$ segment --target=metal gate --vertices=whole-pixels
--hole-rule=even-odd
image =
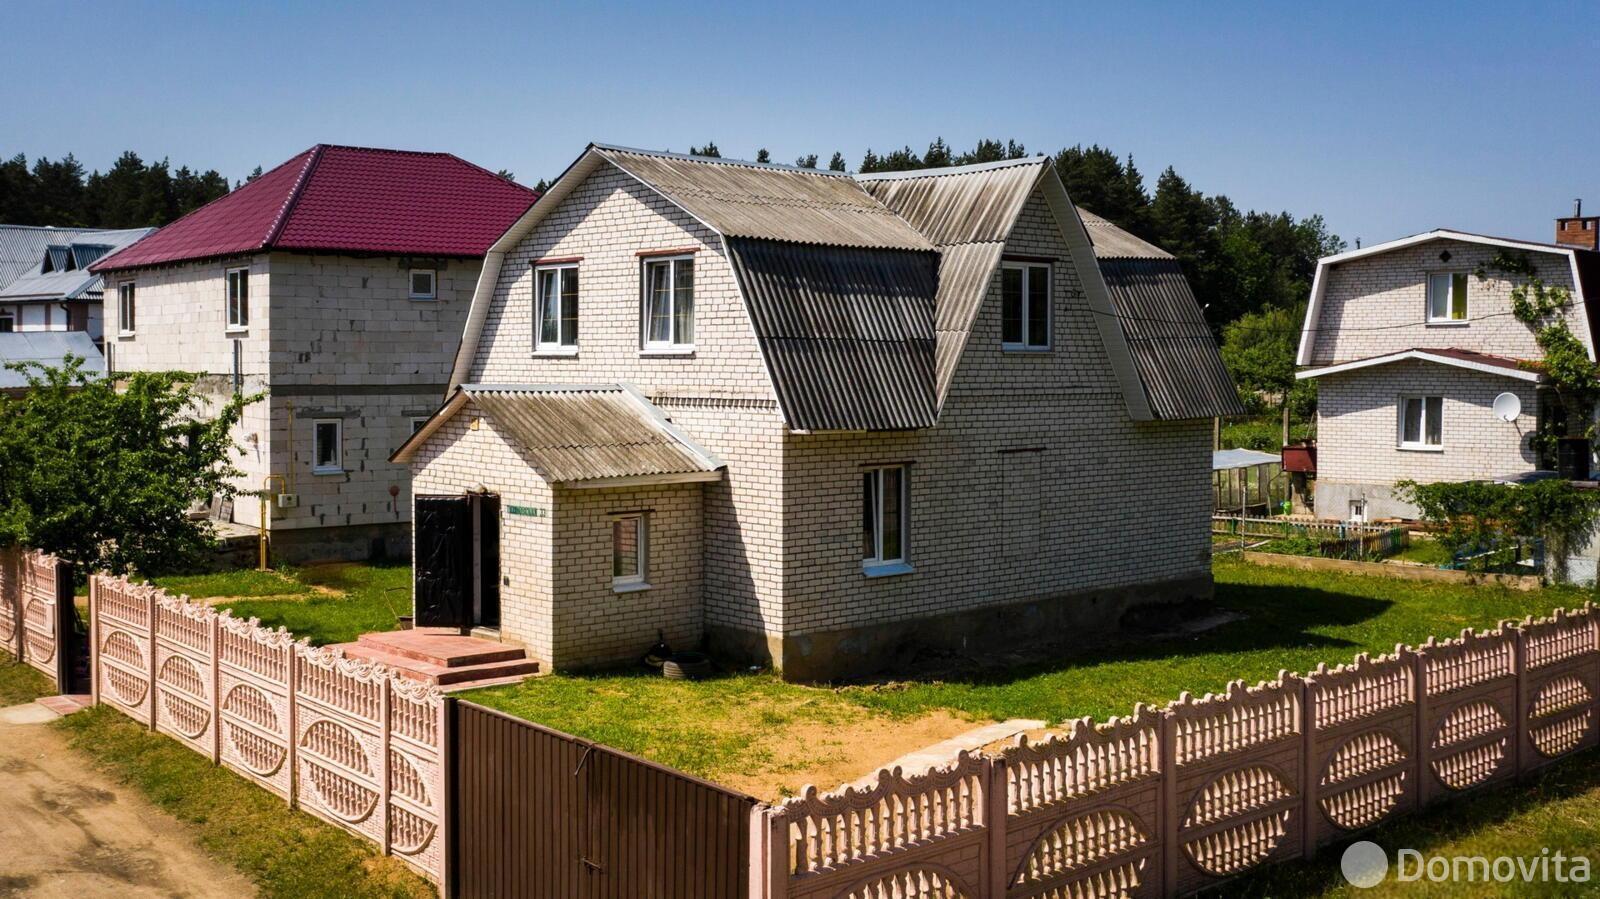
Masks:
[[[624,899],[742,899],[750,895],[749,843],[756,800],[660,765],[468,702],[448,699],[452,739],[452,895],[467,897],[611,897]]]

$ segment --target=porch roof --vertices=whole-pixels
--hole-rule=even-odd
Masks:
[[[506,439],[518,445],[543,480],[572,487],[720,480],[723,463],[673,425],[660,410],[628,384],[591,385],[462,385],[390,459],[396,462],[409,462],[432,435],[470,402],[488,418]]]

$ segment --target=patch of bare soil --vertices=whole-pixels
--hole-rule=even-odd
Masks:
[[[203,854],[182,824],[96,770],[45,723],[0,723],[0,848],[0,899],[16,896],[76,899],[89,896],[148,897],[237,897],[255,895],[254,887],[237,873]]]
[[[875,716],[864,710],[844,721],[798,722],[781,730],[778,735],[762,743],[765,762],[744,773],[718,777],[720,783],[764,800],[775,801],[802,793],[806,785],[815,785],[820,792],[828,792],[873,772],[902,756],[973,729],[976,723],[941,710],[913,719],[894,719]]]

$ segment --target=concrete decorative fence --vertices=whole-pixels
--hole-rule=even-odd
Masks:
[[[765,872],[766,896],[863,899],[1172,896],[1201,890],[1268,863],[1296,858],[1429,803],[1513,778],[1600,742],[1596,727],[1600,614],[1586,608],[1461,636],[1301,675],[1287,673],[1252,688],[1236,682],[1222,695],[1184,696],[1161,711],[1140,705],[1131,716],[1098,725],[1086,718],[1041,743],[1020,739],[999,753],[961,754],[950,766],[919,773],[882,770],[874,787],[819,796],[815,789],[766,812],[767,828],[753,864]]]
[[[47,554],[13,548],[0,550],[0,648],[48,676],[60,689],[68,665],[64,616],[68,619],[73,615],[71,565]]]
[[[272,630],[126,579],[99,575],[90,578],[91,648],[95,698],[242,775],[306,811],[367,838],[440,884],[445,876],[444,701],[437,688],[401,677],[384,667],[345,659],[337,651],[313,647],[282,629]]]

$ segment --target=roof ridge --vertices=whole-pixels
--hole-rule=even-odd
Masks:
[[[297,178],[259,247],[263,249],[271,247],[279,237],[312,174],[328,145],[318,144],[312,147]]]
[[[950,176],[1023,165],[1038,164],[1048,161],[1051,157],[1040,155],[1034,156],[963,165],[886,172],[858,173],[852,176],[857,180],[896,180],[908,178]]]
[[[593,141],[590,146],[595,149],[684,160],[708,164],[728,165],[780,171],[785,171],[827,177],[851,177],[849,173],[796,166],[780,163],[762,162],[732,158],[706,156],[623,146]]]

